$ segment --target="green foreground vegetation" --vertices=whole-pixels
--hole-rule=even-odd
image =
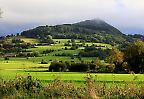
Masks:
[[[51,99],[60,98],[75,98],[97,99],[101,99],[99,98],[105,99],[109,99],[107,98],[114,99],[119,99],[123,98],[128,99],[143,99],[144,95],[143,88],[144,88],[144,84],[142,83],[138,83],[134,81],[127,81],[123,82],[123,84],[116,83],[114,82],[110,85],[106,82],[104,81],[100,83],[96,80],[94,80],[93,76],[89,75],[85,76],[84,84],[82,84],[79,86],[74,85],[72,82],[65,82],[58,77],[45,85],[44,87],[41,82],[41,81],[35,79],[30,75],[22,76],[18,75],[20,76],[16,76],[15,79],[10,80],[6,80],[0,79],[0,97],[4,99],[13,99],[17,98],[22,99],[28,99],[32,98],[37,99],[42,99],[53,98]],[[125,75],[126,79],[128,77],[129,79],[130,75]],[[78,74],[78,76],[83,76],[80,74]],[[106,76],[108,75],[104,75],[102,76]]]

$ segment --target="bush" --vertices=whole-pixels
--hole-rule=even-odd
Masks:
[[[79,89],[72,84],[68,83],[66,83],[58,79],[55,79],[52,83],[47,85],[44,89],[45,95],[48,99],[49,96],[49,98],[58,99],[70,99],[68,98],[77,99],[83,99],[87,96],[83,89],[79,88]]]
[[[39,91],[41,87],[41,85],[39,81],[38,80],[34,80],[32,77],[32,76],[29,75],[25,77],[21,76],[17,76],[14,80],[5,81],[5,80],[0,79],[0,95],[1,99],[7,99],[5,98],[9,99],[17,99],[18,97],[23,99],[27,96],[32,96],[33,94],[37,94]],[[9,98],[8,97],[9,95]]]
[[[66,69],[66,64],[62,62],[60,62],[54,61],[54,63],[53,61],[49,67],[49,71],[52,72],[62,72],[66,71],[67,67]]]
[[[73,45],[70,49],[70,50],[74,50],[78,49],[78,45]]]
[[[70,72],[84,72],[89,71],[89,65],[85,63],[75,63],[71,64],[71,65],[69,69]]]
[[[24,41],[18,38],[14,38],[13,40],[12,38],[12,43],[23,43]]]
[[[40,54],[37,50],[36,52],[27,53],[27,57],[36,57],[40,56]]]
[[[42,59],[41,64],[49,64],[47,62]]]
[[[5,57],[4,60],[9,60],[9,58],[7,57]]]

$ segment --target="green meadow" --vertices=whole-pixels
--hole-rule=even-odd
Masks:
[[[10,57],[9,60],[4,60],[4,58],[0,58],[0,77],[4,79],[11,79],[15,78],[16,75],[28,75],[28,74],[32,75],[35,79],[39,79],[40,80],[44,83],[50,81],[51,81],[58,77],[59,78],[62,80],[67,81],[71,81],[75,83],[82,82],[84,82],[87,75],[92,75],[93,77],[96,81],[105,82],[117,82],[132,81],[143,82],[144,80],[144,74],[109,74],[91,73],[87,73],[69,72],[48,72],[48,68],[51,62],[55,60],[62,61],[79,61],[77,57],[73,58],[75,59],[71,59],[71,57],[67,56],[55,56],[55,54],[67,53],[68,54],[76,54],[82,50],[84,48],[79,48],[75,50],[64,50],[65,46],[64,47],[64,43],[71,39],[54,39],[54,41],[58,43],[55,44],[42,46],[36,46],[36,48],[31,48],[26,50],[34,52],[36,51],[40,52],[40,56],[38,57],[21,58],[19,57]],[[100,46],[105,49],[106,48],[112,48],[112,46],[108,44],[98,43],[90,43],[88,42],[84,44],[91,46],[89,45],[95,44],[98,46]],[[20,38],[25,42],[34,44],[39,43],[36,39],[26,38]],[[82,57],[82,60],[86,61],[90,61],[89,62],[96,59],[96,57]],[[56,51],[47,54],[45,55],[41,53],[47,49],[52,49]],[[43,60],[45,61],[49,64],[41,64],[41,62]],[[78,44],[80,44],[80,40],[76,40],[74,41]],[[11,39],[7,40],[10,41],[10,40]],[[69,46],[68,47],[69,49]]]
[[[17,76],[19,75],[23,76],[30,75],[34,77],[34,78],[39,80],[42,81],[43,84],[48,84],[46,83],[55,80],[53,79],[59,78],[60,80],[69,81],[76,84],[84,84],[85,78],[89,75],[91,75],[96,81],[101,82],[110,83],[112,84],[113,82],[118,83],[129,82],[133,81],[140,82],[138,83],[144,82],[144,74],[117,74],[95,73],[89,73],[71,72],[48,72],[48,66],[51,64],[39,64],[41,63],[37,62],[41,60],[38,58],[34,58],[35,62],[32,62],[32,59],[28,59],[28,61],[25,59],[21,58],[17,58],[9,59],[12,61],[3,61],[1,57],[0,66],[0,77],[4,79],[13,79]],[[63,60],[67,59],[68,58],[64,58]]]

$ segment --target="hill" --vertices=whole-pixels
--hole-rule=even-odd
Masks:
[[[84,40],[88,42],[93,42],[97,43],[97,42],[110,44],[113,45],[121,44],[131,42],[135,39],[131,36],[128,36],[122,33],[117,29],[109,24],[102,20],[96,19],[92,19],[94,20],[90,20],[82,21],[77,23],[71,24],[66,24],[51,26],[45,25],[47,26],[40,26],[33,29],[32,29],[25,31],[22,32],[21,35],[26,37],[37,38],[41,40],[41,41],[45,41],[50,34],[53,37],[51,38],[60,39],[80,39]]]

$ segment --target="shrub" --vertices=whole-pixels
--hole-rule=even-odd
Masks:
[[[84,99],[86,96],[86,92],[84,92],[80,87],[79,89],[72,84],[70,83],[66,83],[58,79],[55,79],[52,83],[48,84],[44,89],[44,93],[47,98],[49,97],[50,98],[59,99],[59,98],[63,99],[67,99],[71,98],[76,99]]]
[[[1,99],[7,99],[5,98],[9,99],[13,99],[22,98],[22,99],[26,97],[27,96],[28,98],[28,96],[32,98],[32,95],[35,94],[39,93],[41,86],[40,82],[38,80],[34,80],[32,77],[32,76],[29,75],[25,77],[21,76],[17,76],[14,80],[9,80],[7,81],[0,79],[0,95]]]
[[[41,64],[49,64],[47,62],[42,59]]]
[[[12,43],[23,43],[24,41],[18,38],[14,38],[13,40],[12,38]]]
[[[69,69],[70,72],[84,72],[89,71],[89,65],[85,63],[72,63]]]
[[[54,63],[53,61],[49,67],[49,71],[52,72],[61,72],[66,71],[67,67],[66,69],[66,64],[62,62],[60,62],[54,61]]]
[[[40,53],[37,51],[33,52],[27,53],[27,57],[36,57],[40,56]]]
[[[9,58],[7,57],[5,57],[4,60],[9,60]]]

